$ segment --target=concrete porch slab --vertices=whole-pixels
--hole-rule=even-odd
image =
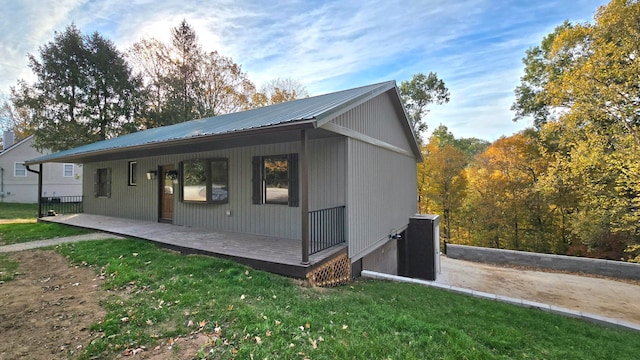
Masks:
[[[305,278],[307,273],[318,265],[346,250],[346,245],[341,244],[311,255],[309,264],[301,264],[301,240],[219,231],[210,229],[189,227],[161,223],[81,213],[40,218],[40,221],[57,223],[84,228],[93,229],[122,236],[134,237],[154,242],[166,247],[186,253],[193,253],[209,255],[229,259],[265,271],[298,278]]]

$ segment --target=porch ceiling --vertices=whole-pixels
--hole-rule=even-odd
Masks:
[[[89,214],[73,214],[41,218],[40,221],[59,223],[79,227],[98,230],[114,234],[138,238],[155,242],[167,247],[179,250],[186,253],[197,253],[230,259],[258,269],[293,277],[304,278],[310,269],[346,249],[346,245],[338,245],[310,256],[310,263],[305,265],[301,264],[301,240],[219,231],[202,228],[188,227],[145,221],[120,218]]]

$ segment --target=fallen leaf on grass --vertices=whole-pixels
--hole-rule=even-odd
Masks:
[[[342,326],[343,331],[344,329],[345,331],[348,327],[348,325],[344,324]]]
[[[314,340],[310,338],[308,340],[312,346],[313,349],[317,349],[317,344],[316,340]]]
[[[262,344],[262,341],[260,337],[259,336],[255,336],[255,340],[258,345]]]

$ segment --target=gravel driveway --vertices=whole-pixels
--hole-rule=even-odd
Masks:
[[[436,282],[443,284],[517,298],[539,302],[635,323],[640,325],[640,284],[633,282],[619,281],[612,279],[553,272],[536,271],[527,269],[512,268],[448,258],[442,255],[441,260],[441,272],[438,276]]]

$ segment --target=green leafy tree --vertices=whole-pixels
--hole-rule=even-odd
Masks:
[[[420,73],[414,75],[410,81],[402,81],[400,85],[400,93],[409,116],[414,133],[418,136],[427,129],[427,125],[424,119],[428,112],[428,106],[432,104],[436,104],[440,105],[449,102],[450,98],[449,90],[442,79],[439,79],[436,73],[431,72],[427,75]]]
[[[536,46],[531,48],[526,51],[526,56],[521,60],[525,66],[524,74],[521,78],[521,83],[516,87],[515,91],[516,99],[510,109],[515,112],[514,121],[518,121],[528,117],[532,117],[534,121],[534,126],[539,129],[544,124],[551,119],[554,110],[546,88],[549,81],[560,75],[565,67],[570,63],[570,59],[564,58],[552,59],[551,50],[554,41],[560,33],[567,29],[571,29],[572,25],[566,21],[561,25],[556,27],[554,31],[545,37],[542,41],[540,46]]]
[[[195,31],[184,19],[179,25],[171,30],[171,35],[172,55],[170,59],[171,65],[168,75],[163,80],[167,89],[167,102],[165,111],[169,114],[165,118],[165,124],[172,124],[187,121],[199,117],[198,110],[198,100],[202,95],[199,69],[199,65],[202,61],[203,56],[202,51],[198,43]]]
[[[554,42],[550,54],[556,63],[571,58],[571,67],[548,83],[548,88],[553,105],[568,107],[572,114],[580,114],[584,121],[589,121],[604,129],[614,123],[620,124],[640,145],[640,103],[638,79],[640,75],[640,60],[638,56],[640,45],[640,3],[636,1],[614,0],[596,12],[594,25],[587,23],[568,28],[561,32]]]
[[[83,36],[75,25],[70,25],[62,33],[56,33],[53,41],[42,46],[39,50],[39,58],[29,54],[29,66],[38,79],[32,85],[22,80],[13,88],[11,97],[15,107],[28,111],[32,124],[35,129],[35,146],[40,149],[62,150],[105,139],[137,130],[136,118],[140,110],[142,96],[140,80],[132,75],[130,70],[122,55],[109,40],[104,39],[97,32],[90,36]]]

